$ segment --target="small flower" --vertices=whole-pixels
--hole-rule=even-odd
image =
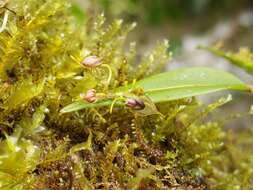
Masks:
[[[80,97],[90,103],[94,103],[93,102],[97,101],[96,92],[96,90],[95,89],[91,89],[87,91],[86,94],[82,93],[81,92]]]
[[[145,108],[145,105],[143,101],[139,99],[129,99],[131,98],[127,99],[125,105],[133,109],[137,110],[141,110]]]
[[[81,63],[81,65],[85,66],[86,67],[92,67],[90,68],[96,67],[102,64],[102,61],[99,57],[95,56],[89,56],[85,58]]]

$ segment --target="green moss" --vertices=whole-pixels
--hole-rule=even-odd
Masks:
[[[79,94],[93,88],[102,93],[107,93],[115,88],[160,71],[171,56],[167,52],[168,42],[160,43],[136,66],[139,62],[135,55],[135,45],[131,44],[129,50],[125,50],[125,40],[128,32],[132,30],[134,25],[124,26],[119,19],[108,26],[104,24],[105,20],[101,14],[92,25],[89,21],[82,27],[71,13],[71,5],[66,0],[32,0],[28,1],[12,0],[6,6],[11,10],[6,29],[0,34],[1,60],[0,67],[1,89],[0,105],[1,109],[0,116],[1,139],[0,146],[0,189],[97,189],[166,189],[177,187],[182,189],[197,188],[202,189],[206,188],[229,189],[236,187],[251,188],[252,170],[252,156],[240,152],[241,145],[247,150],[253,142],[244,142],[246,133],[242,133],[235,146],[230,136],[225,133],[220,123],[211,121],[204,122],[205,116],[231,99],[223,99],[203,108],[194,98],[175,101],[156,105],[162,114],[147,116],[137,114],[129,109],[121,107],[114,107],[111,114],[108,107],[94,108],[63,114],[58,112],[64,107],[79,98]],[[103,63],[109,65],[112,71],[110,83],[108,84],[108,70],[101,67],[92,69],[83,67],[79,64],[85,56],[94,55],[102,59]],[[234,160],[238,152],[243,156]]]

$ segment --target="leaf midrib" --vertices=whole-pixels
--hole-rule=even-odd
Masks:
[[[195,85],[188,85],[174,86],[162,88],[158,88],[150,89],[145,90],[145,87],[144,89],[145,93],[161,91],[171,90],[178,89],[188,88],[205,87],[209,87],[220,88],[235,89],[235,88],[239,90],[242,90],[247,89],[246,85],[241,84],[231,85],[204,85],[198,84],[200,85],[193,84]],[[140,87],[142,87],[141,84]]]

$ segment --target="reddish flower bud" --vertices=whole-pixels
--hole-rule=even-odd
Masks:
[[[102,60],[98,57],[96,56],[89,56],[87,57],[83,60],[81,64],[86,67],[90,67],[93,68],[91,67],[96,67],[102,64]]]
[[[127,104],[125,105],[133,109],[137,110],[141,110],[145,108],[145,105],[143,101],[139,99],[127,99],[125,104]]]
[[[95,89],[91,89],[87,91],[86,94],[82,93],[81,92],[80,97],[90,103],[92,103],[96,101],[97,100],[96,93]]]

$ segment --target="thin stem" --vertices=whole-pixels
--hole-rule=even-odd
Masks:
[[[112,113],[113,109],[114,106],[116,102],[120,100],[124,100],[125,98],[121,96],[122,97],[116,97],[111,104],[110,109],[110,115]]]
[[[70,58],[77,63],[80,64],[80,62],[77,58],[72,55],[70,55]]]
[[[108,69],[108,74],[107,85],[109,85],[112,77],[112,71],[111,67],[107,64],[102,64],[101,67],[104,67]]]

